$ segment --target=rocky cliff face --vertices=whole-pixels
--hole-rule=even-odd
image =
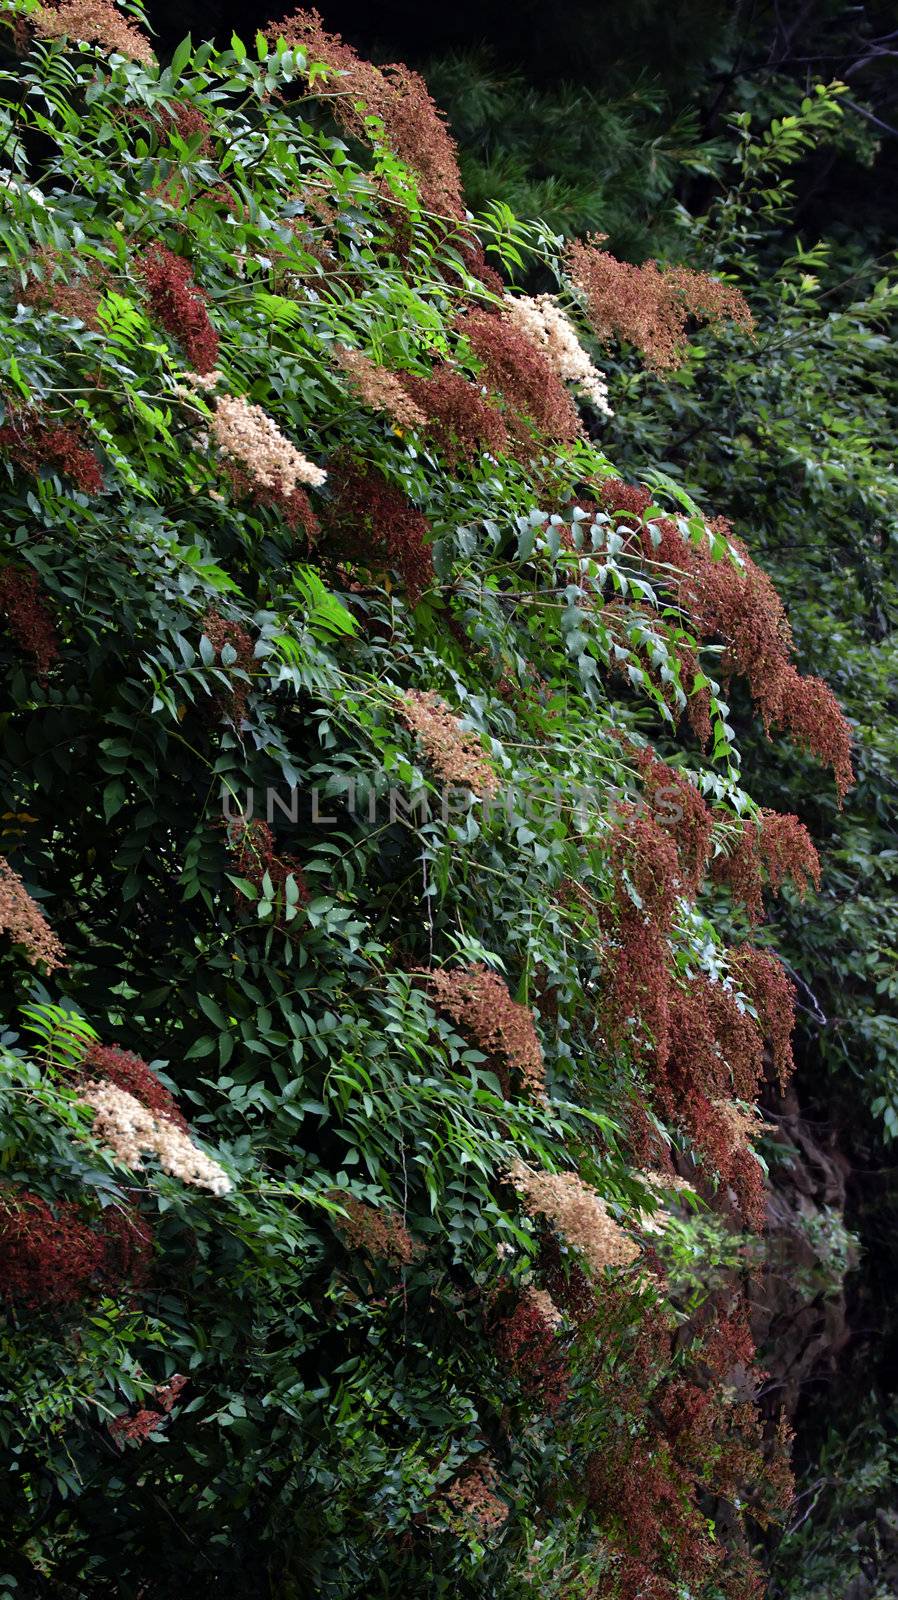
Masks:
[[[772,1413],[782,1405],[795,1429],[799,1492],[785,1536],[770,1552],[768,1600],[894,1600],[898,1593],[898,1507],[895,1470],[898,1463],[898,1419],[894,1405],[895,1374],[890,1361],[890,1328],[895,1322],[893,1263],[885,1245],[897,1210],[895,1173],[875,1168],[876,1151],[860,1148],[857,1162],[848,1159],[833,1128],[807,1119],[793,1094],[764,1113],[775,1126],[776,1153],[770,1164],[769,1229],[752,1288],[753,1331],[769,1375],[762,1398]],[[845,1227],[846,1212],[858,1228],[860,1241]]]
[[[848,1270],[858,1264],[859,1250],[844,1222],[850,1164],[838,1148],[833,1132],[803,1118],[795,1094],[788,1094],[775,1112],[764,1112],[775,1126],[776,1157],[771,1159],[767,1234],[759,1272],[752,1292],[753,1332],[769,1375],[765,1390],[793,1421],[809,1385],[834,1382],[852,1337],[846,1304],[845,1277]]]

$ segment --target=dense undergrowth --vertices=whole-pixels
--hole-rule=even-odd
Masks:
[[[793,989],[776,956],[753,938],[767,893],[814,884],[819,862],[806,828],[744,790],[739,746],[763,728],[782,762],[811,758],[831,826],[852,783],[848,728],[826,683],[800,674],[778,594],[724,519],[743,507],[647,465],[655,407],[697,407],[705,374],[755,360],[750,303],[725,276],[620,264],[595,241],[569,244],[499,205],[467,217],[451,140],[415,74],[374,69],[301,14],[226,52],[185,45],[162,71],[138,25],[102,2],[10,7],[2,107],[3,396],[2,709],[3,1173],[0,1191],[4,1383],[22,1407],[3,1416],[6,1590],[17,1595],[465,1596],[736,1597],[763,1592],[753,1544],[790,1503],[786,1428],[758,1407],[738,1234],[763,1222],[761,1084],[789,1079]],[[530,271],[553,293],[535,300],[507,287]],[[620,402],[646,419],[629,434],[612,416]],[[641,353],[639,370],[612,354],[621,341]]]

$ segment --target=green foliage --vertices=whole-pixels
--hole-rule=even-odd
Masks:
[[[896,1461],[896,1422],[894,1411],[873,1398],[861,1419],[842,1431],[833,1429],[824,1443],[805,1489],[797,1500],[792,1523],[778,1552],[776,1574],[770,1593],[777,1600],[827,1600],[835,1594],[867,1593],[871,1600],[888,1600],[896,1581],[898,1530],[893,1491]]]
[[[478,211],[498,197],[521,215],[538,216],[560,233],[608,233],[614,252],[637,260],[677,240],[676,184],[688,175],[715,173],[723,155],[723,144],[701,137],[697,112],[689,107],[673,113],[665,93],[648,79],[631,86],[624,92],[577,83],[537,88],[520,73],[505,70],[486,53],[442,56],[425,69],[434,98],[446,111],[460,147],[462,175],[469,204]]]

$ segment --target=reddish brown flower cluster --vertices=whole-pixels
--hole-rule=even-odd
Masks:
[[[18,647],[33,658],[39,679],[43,681],[46,677],[50,667],[59,656],[59,647],[55,626],[44,602],[42,585],[33,571],[6,567],[0,570],[0,613],[4,613],[10,632]]]
[[[373,1259],[404,1265],[410,1264],[419,1252],[417,1246],[398,1213],[388,1207],[376,1207],[365,1203],[349,1194],[334,1189],[329,1196],[342,1207],[346,1216],[333,1216],[333,1224],[350,1249],[361,1252]]]
[[[584,295],[590,320],[598,338],[607,345],[614,337],[637,348],[649,365],[660,372],[681,366],[687,348],[686,327],[688,318],[717,326],[728,320],[750,330],[754,320],[742,293],[734,287],[681,266],[662,270],[651,259],[639,267],[620,261],[601,248],[605,235],[596,235],[586,241],[574,240],[567,246],[566,259],[571,278]]]
[[[43,1198],[26,1190],[6,1190],[0,1196],[0,1294],[11,1303],[31,1308],[54,1308],[76,1303],[92,1293],[103,1293],[127,1281],[137,1284],[146,1278],[153,1240],[148,1227],[136,1211],[108,1207],[94,1225],[86,1220],[81,1208],[72,1202],[56,1202],[52,1208]]]
[[[677,1571],[703,1587],[711,1575],[715,1550],[708,1537],[706,1520],[688,1492],[692,1485],[672,1457],[668,1443],[661,1438],[629,1439],[622,1431],[589,1458],[586,1473],[586,1488],[590,1505],[615,1532],[622,1548],[613,1593],[655,1600],[673,1600],[681,1590],[665,1572],[673,1558]]]
[[[36,477],[44,465],[69,479],[84,494],[97,494],[103,491],[103,479],[99,463],[93,451],[87,447],[74,427],[44,422],[36,411],[20,411],[10,414],[10,420],[0,428],[0,450],[5,450],[25,470]]]
[[[620,1040],[628,1033],[638,1042],[640,1024],[654,1044],[655,1053],[664,1057],[667,1049],[669,948],[666,937],[674,909],[681,876],[676,841],[650,816],[638,814],[635,807],[621,807],[607,844],[619,914],[613,976],[608,1000],[612,1034]]]
[[[145,1407],[132,1415],[126,1413],[109,1423],[109,1432],[116,1443],[123,1449],[126,1443],[140,1445],[161,1426],[165,1419],[162,1413]]]
[[[744,945],[730,952],[730,963],[738,982],[757,1011],[760,1028],[771,1049],[773,1064],[781,1089],[785,1088],[795,1069],[791,1041],[795,1023],[795,990],[779,958],[771,951]]]
[[[65,953],[59,941],[36,904],[28,894],[20,878],[9,865],[4,857],[0,856],[0,933],[5,933],[13,943],[24,948],[28,961],[34,966],[41,965],[49,972],[65,965]]]
[[[117,53],[149,67],[155,62],[150,42],[140,30],[132,25],[110,0],[45,0],[28,19],[38,38],[52,39],[67,38],[95,44],[108,54]]]
[[[78,1067],[78,1082],[87,1082],[97,1079],[106,1080],[131,1095],[156,1116],[172,1122],[184,1132],[188,1131],[188,1123],[180,1111],[172,1094],[139,1056],[113,1047],[97,1044],[92,1046]]]
[[[840,800],[853,782],[850,730],[831,690],[821,679],[801,677],[791,660],[792,637],[785,611],[771,581],[756,565],[724,518],[707,524],[711,532],[727,541],[733,553],[715,561],[707,540],[697,545],[681,533],[673,517],[641,521],[651,500],[648,489],[605,479],[600,488],[604,508],[637,523],[644,558],[656,567],[702,639],[723,638],[726,647],[720,664],[725,677],[736,672],[744,677],[768,732],[781,726],[802,746],[832,767]]]
[[[437,694],[429,691],[411,690],[400,696],[400,718],[418,738],[434,771],[446,784],[468,788],[476,795],[483,797],[495,795],[499,787],[499,778],[483,751],[481,740],[476,732],[465,732],[461,726],[461,720]]]
[[[674,648],[679,664],[681,685],[687,697],[686,717],[700,745],[705,749],[712,739],[711,709],[711,691],[707,685],[696,686],[696,681],[701,671],[700,664],[694,649],[681,643]],[[676,713],[676,706],[671,707]]]
[[[285,885],[288,878],[294,879],[298,892],[298,904],[307,904],[311,896],[300,863],[292,856],[280,856],[275,853],[273,833],[266,823],[250,818],[236,817],[226,823],[228,845],[239,874],[261,891],[266,873],[272,885],[276,901],[285,908]]]
[[[448,365],[442,363],[426,378],[409,373],[403,374],[403,386],[425,416],[425,430],[453,469],[461,459],[470,462],[484,452],[499,456],[508,451],[508,434],[502,414],[481,392],[480,388]]]
[[[175,1374],[167,1384],[154,1386],[153,1397],[162,1410],[142,1408],[133,1415],[126,1413],[109,1423],[109,1431],[115,1442],[123,1447],[128,1442],[140,1445],[162,1425],[167,1414],[171,1412],[181,1391],[189,1381],[186,1375]]]
[[[762,888],[764,870],[773,893],[778,892],[789,879],[803,898],[809,885],[820,887],[820,864],[816,849],[805,826],[793,814],[780,814],[766,809],[761,811],[759,822],[749,820],[744,823],[735,848],[716,857],[712,867],[712,875],[716,882],[726,885],[736,899],[742,903],[753,923],[762,922],[764,915]]]
[[[108,275],[100,263],[93,262],[87,270],[68,282],[62,274],[73,269],[71,263],[60,257],[58,252],[46,248],[37,252],[32,263],[32,276],[26,288],[17,292],[23,303],[40,310],[49,308],[67,317],[80,320],[93,331],[99,331],[98,308]]]
[[[508,1517],[510,1507],[493,1492],[499,1480],[495,1465],[486,1457],[481,1463],[454,1481],[445,1492],[444,1498],[452,1513],[467,1524],[473,1524],[481,1535],[488,1537],[500,1531]]]
[[[692,895],[697,895],[707,870],[713,826],[713,817],[697,787],[682,773],[658,759],[651,746],[632,751],[641,777],[644,795],[656,820],[673,838],[677,846],[681,879],[685,890]]]
[[[211,373],[216,367],[219,345],[218,336],[209,319],[206,294],[195,282],[189,263],[158,242],[154,242],[134,264],[146,284],[152,313],[169,335],[181,345],[193,369],[200,374]]]
[[[388,482],[375,468],[366,467],[342,456],[331,465],[329,476],[331,495],[324,519],[326,530],[339,556],[374,570],[383,563],[399,572],[412,605],[416,604],[436,580],[430,546],[431,532],[428,522],[405,498],[401,491]]]
[[[543,438],[562,442],[574,441],[582,430],[573,400],[543,350],[517,326],[509,315],[475,309],[465,314],[458,324],[483,366],[483,376],[488,386],[502,396],[508,407],[520,442],[527,443],[528,433],[522,419],[527,419]]]
[[[820,678],[801,676],[792,663],[786,663],[772,678],[765,694],[758,702],[767,726],[786,729],[797,744],[833,770],[838,794],[841,801],[855,782],[851,750],[851,732],[838,701],[829,686]]]
[[[222,617],[217,611],[211,609],[203,616],[202,631],[215,651],[219,663],[226,670],[236,669],[250,678],[255,667],[254,646],[251,636],[242,625]],[[235,677],[232,688],[227,693],[226,712],[237,728],[241,726],[246,714],[250,683],[241,677]],[[226,646],[235,652],[235,660],[226,668],[221,660],[222,651]]]
[[[468,271],[491,291],[494,295],[501,296],[505,293],[506,286],[500,275],[487,261],[484,248],[478,239],[464,239],[455,241],[456,248]]]
[[[776,1069],[784,1083],[792,1067],[790,1039],[794,1020],[793,994],[778,961],[748,947],[734,953],[733,973],[757,1013],[757,1022],[733,989],[698,973],[685,988],[672,979],[668,938],[677,885],[694,894],[704,875],[710,840],[710,816],[699,794],[682,777],[674,842],[653,819],[624,812],[608,843],[618,911],[616,934],[605,955],[612,966],[607,1005],[612,1035],[640,1051],[647,1061],[658,1109],[671,1125],[685,1130],[697,1151],[728,1185],[745,1220],[757,1228],[764,1225],[766,1211],[762,1172],[750,1149],[750,1138],[763,1127],[737,1109],[736,1101],[754,1102],[764,1069],[764,1037],[770,1040]],[[649,751],[635,753],[649,800],[657,807],[673,774]],[[776,858],[778,870],[792,870],[808,857],[796,853],[795,837],[791,829]]]
[[[669,926],[678,893],[683,889],[677,843],[653,816],[639,812],[635,806],[623,805],[617,809],[617,820],[608,837],[606,847],[613,874],[618,904],[625,908],[633,905],[664,932]]]
[[[208,120],[196,105],[179,101],[158,108],[159,119],[163,129],[169,136],[173,133],[186,142],[200,134],[203,138],[197,152],[198,158],[206,158],[211,152],[211,129]]]
[[[584,1487],[613,1560],[597,1593],[612,1600],[676,1599],[684,1584],[695,1594],[713,1591],[732,1600],[760,1600],[759,1574],[737,1534],[742,1515],[766,1517],[773,1494],[785,1510],[789,1496],[789,1475],[781,1440],[762,1440],[754,1403],[733,1404],[734,1389],[749,1397],[758,1379],[745,1299],[727,1286],[679,1325],[645,1302],[624,1280],[605,1279],[597,1295],[578,1266],[568,1266],[554,1236],[541,1240],[539,1262],[542,1281],[575,1322],[587,1368],[580,1367],[581,1382],[589,1376],[606,1430],[600,1446],[587,1461]],[[730,1501],[723,1520],[729,1536],[717,1543],[697,1512],[706,1510],[709,1496]]]
[[[230,482],[234,496],[237,500],[251,499],[257,506],[274,508],[294,533],[302,528],[310,545],[315,545],[320,533],[320,525],[308,495],[304,489],[297,485],[288,491],[274,484],[265,485],[258,482],[247,469],[232,460],[223,460],[222,466]]]
[[[558,1345],[557,1332],[561,1317],[546,1291],[527,1289],[517,1299],[512,1308],[490,1317],[487,1326],[488,1335],[497,1355],[519,1381],[524,1392],[551,1414],[555,1412],[568,1396],[570,1376]]]
[[[539,1100],[545,1097],[543,1057],[531,1010],[513,1000],[502,978],[484,965],[474,965],[466,968],[438,969],[425,973],[427,985],[437,1004],[487,1056],[498,1059],[500,1081],[507,1080],[508,1070],[517,1073],[525,1090]]]
[[[741,1007],[734,992],[700,974],[685,989],[672,985],[668,988],[667,1032],[651,1063],[652,1084],[663,1116],[688,1134],[695,1148],[733,1191],[740,1211],[746,1222],[757,1229],[765,1226],[766,1208],[762,1172],[750,1149],[750,1139],[764,1131],[764,1125],[738,1108],[733,1097],[749,1103],[755,1099],[763,1070],[763,1034],[751,1016]],[[772,1024],[781,1044],[784,1021],[777,1017]],[[784,1020],[791,1022],[791,1007]]]
[[[271,37],[283,37],[288,45],[304,50],[310,62],[322,62],[341,73],[328,83],[334,115],[354,136],[369,142],[372,134],[365,119],[372,114],[382,120],[386,141],[397,156],[418,176],[421,199],[428,208],[461,219],[464,211],[455,144],[420,75],[401,64],[379,68],[361,58],[339,35],[325,31],[318,10],[298,10],[272,27]]]
[[[610,1433],[587,1463],[584,1486],[615,1559],[600,1594],[620,1600],[675,1599],[685,1585],[693,1593],[713,1592],[732,1600],[760,1600],[765,1585],[739,1529],[745,1514],[763,1524],[788,1507],[792,1485],[786,1458],[788,1442],[782,1425],[765,1442],[754,1402],[733,1403],[734,1388],[750,1393],[760,1374],[753,1368],[754,1350],[743,1309],[707,1302],[679,1334],[680,1360],[673,1359],[669,1328],[655,1327],[647,1339],[641,1326],[631,1347],[620,1324],[621,1306],[612,1285],[610,1302],[590,1330],[598,1348],[595,1381],[609,1419]],[[730,1502],[722,1521],[729,1534],[718,1542],[711,1536],[703,1513],[709,1496]],[[608,1346],[619,1351],[613,1364],[606,1359]]]

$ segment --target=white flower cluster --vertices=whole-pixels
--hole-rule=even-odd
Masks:
[[[24,180],[7,172],[2,172],[0,176],[0,190],[8,190],[13,192],[27,195],[36,204],[45,208],[46,202],[43,193],[37,188],[29,187]]]
[[[132,1095],[106,1080],[97,1080],[87,1084],[81,1091],[81,1099],[96,1111],[95,1131],[122,1164],[132,1168],[138,1167],[145,1153],[156,1155],[163,1170],[186,1184],[207,1189],[217,1196],[225,1195],[233,1187],[222,1167],[194,1145],[188,1136],[174,1122],[163,1116],[156,1116]]]
[[[327,473],[301,454],[262,407],[250,402],[244,397],[225,394],[217,398],[210,429],[221,451],[245,467],[259,486],[279,491],[289,496],[301,485],[320,487],[326,480]],[[200,384],[194,376],[192,381],[198,387],[210,390],[221,376],[213,371]]]
[[[608,402],[608,390],[604,375],[595,366],[580,344],[574,327],[552,296],[544,295],[535,298],[522,295],[505,295],[505,302],[509,315],[517,328],[542,348],[563,381],[572,383],[585,394],[597,411],[610,418],[613,414]]]

